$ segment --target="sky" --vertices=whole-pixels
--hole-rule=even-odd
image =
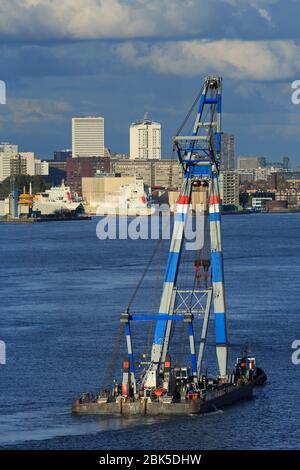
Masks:
[[[293,166],[300,165],[300,106],[291,102],[291,83],[300,78],[300,0],[60,0],[0,0],[0,80],[5,81],[7,89],[7,104],[0,106],[0,141],[18,143],[21,151],[35,151],[41,158],[52,158],[54,150],[71,147],[71,117],[79,115],[100,115],[105,117],[105,145],[114,151],[129,152],[129,124],[143,117],[145,113],[162,124],[162,153],[164,158],[171,157],[171,141],[207,75],[215,74],[223,76],[223,131],[233,133],[236,139],[236,154],[265,156],[270,161],[278,161],[284,156],[290,156]]]

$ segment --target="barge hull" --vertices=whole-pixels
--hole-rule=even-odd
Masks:
[[[253,383],[250,382],[241,386],[234,387],[220,391],[218,395],[204,401],[203,399],[175,402],[153,401],[142,399],[135,401],[120,400],[115,402],[97,403],[93,402],[81,403],[77,400],[73,405],[72,410],[73,414],[83,415],[87,414],[92,415],[123,415],[128,416],[147,415],[151,416],[166,415],[180,415],[201,414],[211,412],[242,400],[252,398],[253,394]]]

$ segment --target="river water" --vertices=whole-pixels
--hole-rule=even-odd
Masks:
[[[0,224],[0,339],[6,343],[6,365],[0,366],[0,448],[57,449],[292,449],[300,446],[300,410],[299,403],[300,367],[291,362],[291,343],[300,337],[300,214],[252,214],[223,217],[223,231],[226,289],[230,334],[234,358],[247,341],[268,376],[268,384],[255,392],[255,398],[209,415],[162,419],[144,418],[134,419],[94,417],[75,417],[70,414],[70,403],[83,391],[97,389],[107,378],[107,367],[115,353],[115,343],[120,341],[117,332],[120,313],[126,305],[156,242],[148,240],[99,240],[96,235],[96,221],[56,222],[36,224]],[[151,268],[140,298],[136,300],[138,307],[153,309],[160,292],[162,271],[168,246],[166,241],[161,249],[160,264]],[[142,330],[137,339],[141,347],[149,341],[149,332]],[[115,374],[121,368],[119,357]]]

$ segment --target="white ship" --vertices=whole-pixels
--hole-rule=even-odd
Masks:
[[[77,202],[72,200],[72,195],[70,187],[65,185],[63,180],[61,186],[56,187],[54,186],[47,190],[41,193],[36,194],[33,201],[33,211],[37,211],[41,213],[41,215],[50,215],[62,213],[74,213],[79,211],[83,211],[83,207],[81,202]]]

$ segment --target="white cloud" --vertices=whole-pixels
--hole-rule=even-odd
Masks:
[[[142,42],[138,43],[129,42],[116,46],[116,51],[124,61],[138,67],[148,67],[160,73],[166,73],[178,75],[200,75],[208,73],[219,73],[227,77],[240,79],[263,80],[286,79],[292,77],[300,68],[299,58],[300,52],[300,46],[292,41],[255,41],[223,40],[215,41],[194,40],[190,41],[167,42],[150,45]]]
[[[103,38],[108,39],[114,38],[121,39],[127,38],[190,36],[195,34],[202,37],[234,35],[238,37],[243,34],[244,28],[252,21],[253,27],[249,29],[254,38],[257,32],[264,33],[264,25],[271,17],[267,7],[278,1],[290,2],[290,0],[213,0],[78,0],[0,0],[0,35],[5,38],[12,38],[37,40],[66,38],[79,39]],[[254,11],[254,16],[248,16]]]
[[[24,126],[30,128],[31,124],[50,123],[64,122],[66,114],[70,111],[71,108],[67,102],[61,100],[16,98],[9,98],[5,107],[3,108],[0,119],[2,126],[6,126],[7,122],[11,125],[22,128]]]
[[[21,37],[22,34],[26,34],[27,38],[72,38],[76,39],[93,38],[122,38],[147,37],[159,34],[163,36],[170,33],[174,34],[185,29],[191,10],[198,11],[198,8],[205,5],[205,0],[187,0],[184,4],[179,0],[151,0],[134,0],[128,1],[118,0],[10,0],[1,0],[0,9],[0,33],[8,37]],[[199,18],[199,27],[204,24],[210,7],[206,7],[206,12],[202,15],[203,19]],[[211,0],[214,5],[215,0]]]
[[[271,15],[269,13],[266,9],[262,8],[258,8],[258,12],[262,18],[266,19],[267,21],[271,23],[272,21]]]

